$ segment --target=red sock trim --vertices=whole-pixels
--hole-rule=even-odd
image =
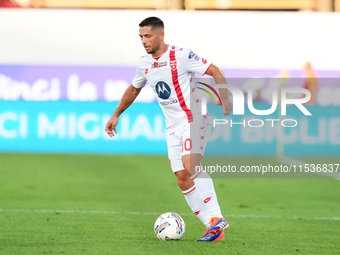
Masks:
[[[200,171],[196,173],[191,179],[192,180],[193,180],[199,176],[203,171]]]
[[[192,188],[187,192],[183,192],[183,195],[187,195],[194,191],[196,188],[196,186],[192,186],[194,187]]]

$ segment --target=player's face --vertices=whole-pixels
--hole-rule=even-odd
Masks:
[[[154,28],[153,30],[151,26],[143,26],[145,27],[140,27],[139,31],[139,35],[141,39],[143,45],[145,49],[148,54],[155,54],[158,50],[159,49],[164,36],[164,33],[162,29]]]

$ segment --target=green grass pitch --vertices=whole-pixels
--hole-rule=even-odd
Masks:
[[[297,179],[279,178],[223,178],[213,179],[223,214],[230,223],[230,229],[226,231],[225,241],[210,243],[196,243],[196,239],[201,237],[204,227],[192,213],[176,183],[166,156],[101,155],[0,154],[0,254],[155,254],[310,254],[340,254],[340,181],[336,179],[322,178]],[[153,225],[158,215],[168,211],[178,212],[186,222],[186,232],[182,240],[177,242],[159,241],[154,234]],[[243,162],[242,158],[230,158],[230,162],[238,166]],[[250,159],[258,163],[266,159],[258,157]]]

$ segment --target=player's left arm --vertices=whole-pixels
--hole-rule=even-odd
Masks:
[[[206,73],[214,78],[216,84],[227,84],[227,82],[224,73],[218,67],[213,64],[212,63],[208,69],[207,69]],[[227,88],[220,88],[219,90],[223,108],[224,116],[229,115],[232,109],[232,103],[230,99],[229,98],[229,93]]]

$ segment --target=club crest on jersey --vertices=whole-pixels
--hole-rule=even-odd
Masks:
[[[155,90],[157,94],[160,98],[165,100],[169,98],[171,94],[171,90],[168,84],[163,81],[160,81],[156,84],[155,89]]]
[[[151,67],[153,70],[153,68],[157,68],[162,67],[167,65],[167,62],[154,62]]]
[[[176,60],[172,60],[171,62],[170,60],[170,66],[173,72],[174,71],[175,71],[177,67],[177,61]]]

